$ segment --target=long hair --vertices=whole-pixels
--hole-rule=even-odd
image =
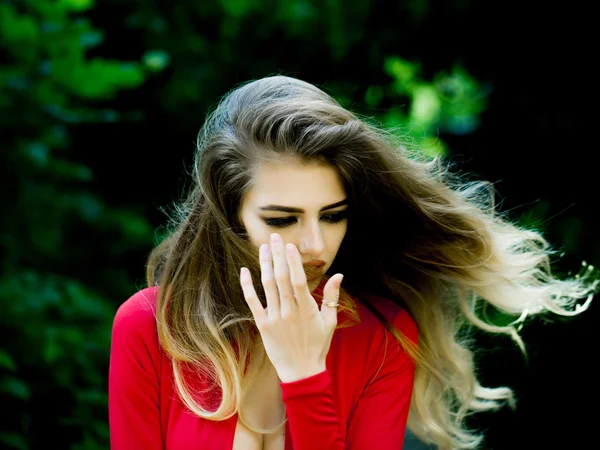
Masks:
[[[238,412],[252,381],[251,375],[266,359],[237,279],[241,265],[249,268],[254,279],[260,279],[260,267],[238,213],[244,196],[252,186],[254,173],[260,164],[287,155],[332,166],[339,172],[349,199],[348,230],[329,274],[340,272],[345,275],[342,309],[357,316],[352,297],[363,291],[378,294],[405,305],[417,323],[420,341],[416,347],[382,317],[378,317],[417,362],[408,427],[422,440],[442,448],[476,448],[483,438],[465,425],[465,417],[474,412],[495,409],[506,403],[514,405],[513,393],[508,387],[484,388],[478,383],[468,333],[463,332],[474,326],[492,333],[507,333],[524,349],[514,325],[496,326],[481,319],[481,305],[489,304],[515,317],[548,312],[572,316],[578,300],[592,295],[597,283],[584,278],[558,279],[550,271],[551,248],[539,233],[516,226],[496,212],[490,183],[461,181],[437,159],[428,160],[409,151],[393,134],[348,111],[321,89],[292,77],[274,76],[246,83],[229,92],[206,119],[198,137],[189,193],[174,211],[168,236],[152,251],[148,261],[147,284],[159,286],[157,317],[159,340],[172,359],[177,392],[191,411],[208,420],[223,420]],[[186,382],[189,368],[209,377],[221,396],[212,409],[198,402],[198,387]],[[242,413],[239,418],[251,429]],[[257,288],[264,303],[264,292]]]

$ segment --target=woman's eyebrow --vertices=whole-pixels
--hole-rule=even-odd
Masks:
[[[259,208],[260,210],[265,211],[272,211],[292,213],[304,213],[305,211],[300,208],[278,205],[268,205]],[[348,198],[329,205],[327,205],[320,209],[319,212],[325,211],[331,209],[348,204]]]

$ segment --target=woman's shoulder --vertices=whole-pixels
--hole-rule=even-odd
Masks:
[[[156,308],[158,293],[158,286],[153,286],[139,290],[133,294],[118,307],[113,322],[113,337],[121,337],[125,338],[133,336],[146,337],[156,337]]]
[[[150,394],[157,385],[161,384],[161,377],[169,374],[168,370],[170,366],[164,364],[163,357],[164,353],[158,339],[156,315],[155,316],[158,287],[143,288],[133,294],[119,306],[114,317],[111,336],[109,377],[113,386],[128,386],[127,393],[133,395],[132,399],[142,392]],[[126,394],[123,390],[122,394]]]

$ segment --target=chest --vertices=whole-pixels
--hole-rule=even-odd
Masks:
[[[285,450],[285,429],[272,434],[264,435],[253,432],[244,426],[242,422],[238,420],[236,426],[233,445],[233,450]]]
[[[235,428],[233,450],[285,450],[285,426],[276,427],[284,421],[285,411],[279,379],[273,367],[269,364],[264,367],[250,386],[240,406],[240,413],[244,418],[248,428],[238,417]],[[249,428],[261,430],[272,430],[278,428],[274,433],[264,434],[253,431]]]

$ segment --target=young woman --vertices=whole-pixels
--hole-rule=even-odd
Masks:
[[[493,333],[507,333],[521,343],[514,326],[499,327],[482,321],[479,306],[487,303],[516,317],[546,312],[572,315],[578,299],[590,300],[597,283],[584,277],[566,280],[554,279],[548,267],[550,251],[542,236],[509,223],[493,210],[487,183],[462,184],[441,168],[440,161],[427,161],[410,154],[386,132],[358,118],[317,87],[290,77],[274,76],[247,83],[229,93],[206,121],[199,135],[191,191],[176,211],[170,233],[150,255],[147,274],[148,287],[136,293],[119,308],[114,321],[109,378],[109,412],[112,448],[244,450],[401,449],[407,424],[421,440],[443,448],[476,448],[482,437],[464,427],[466,413],[493,409],[513,399],[509,388],[484,388],[477,382],[472,352],[462,330],[473,325]]]

